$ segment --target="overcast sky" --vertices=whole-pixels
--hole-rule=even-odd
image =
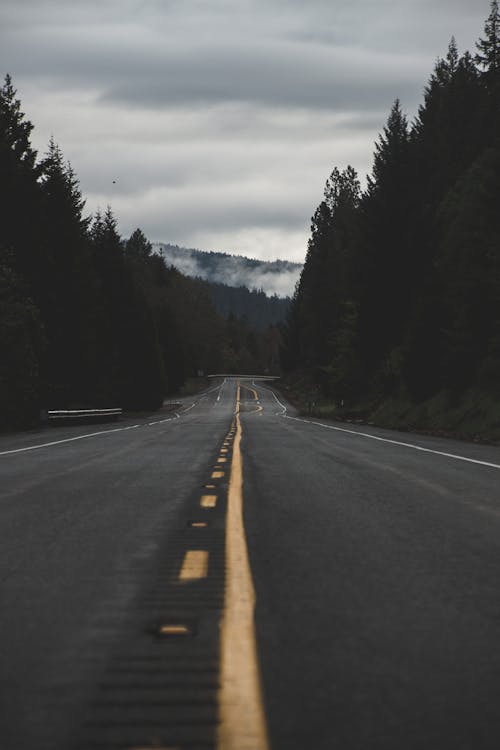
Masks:
[[[455,34],[460,50],[473,49],[489,13],[489,0],[84,0],[0,0],[0,72],[11,73],[26,115],[34,124],[33,144],[43,153],[52,134],[78,174],[89,212],[111,203],[124,237],[139,225],[151,240],[243,254],[263,259],[304,260],[310,217],[321,199],[324,182],[334,166],[354,165],[363,179],[370,168],[374,141],[383,127],[393,100],[398,96],[409,116],[413,118],[437,56],[445,55],[450,37]]]

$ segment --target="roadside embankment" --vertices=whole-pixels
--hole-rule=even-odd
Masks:
[[[416,403],[404,394],[388,397],[374,396],[347,403],[338,402],[324,397],[319,389],[305,378],[298,380],[281,380],[272,384],[303,414],[323,419],[360,424],[368,424],[408,432],[421,433],[470,441],[500,444],[500,397],[479,389],[470,389],[458,395],[446,390],[441,391],[429,399]]]

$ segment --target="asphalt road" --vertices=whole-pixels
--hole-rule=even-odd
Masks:
[[[500,747],[500,452],[498,448],[299,418],[264,385],[241,380],[241,407],[244,519],[256,599],[256,637],[270,745],[274,750],[401,750],[480,750]],[[0,600],[0,746],[6,750],[155,747],[204,748],[217,746],[219,663],[219,624],[224,605],[224,529],[237,385],[231,378],[199,399],[185,402],[179,417],[169,413],[117,424],[68,427],[0,437]],[[210,569],[206,578],[178,585],[186,549],[209,549]],[[158,638],[159,625],[187,625],[185,636]],[[217,508],[201,508],[200,492],[218,494]],[[228,460],[217,467],[222,444]]]

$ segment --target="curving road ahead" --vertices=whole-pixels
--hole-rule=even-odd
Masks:
[[[420,749],[481,750],[500,746],[500,491],[500,452],[497,448],[300,418],[263,382],[228,378],[178,411],[111,425],[68,427],[0,437],[0,591],[0,738],[4,750],[40,748],[240,748],[373,750]],[[243,503],[244,532],[238,525],[238,503]],[[244,578],[247,552],[251,581]],[[256,598],[254,624],[252,580]],[[227,635],[232,628],[237,645]]]

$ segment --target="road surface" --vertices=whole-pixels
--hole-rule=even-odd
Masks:
[[[500,747],[500,450],[492,447],[298,417],[264,382],[228,378],[208,392],[184,403],[179,411],[111,424],[64,427],[0,437],[0,590],[0,743],[3,750],[166,748],[188,749],[359,750],[481,750]]]

